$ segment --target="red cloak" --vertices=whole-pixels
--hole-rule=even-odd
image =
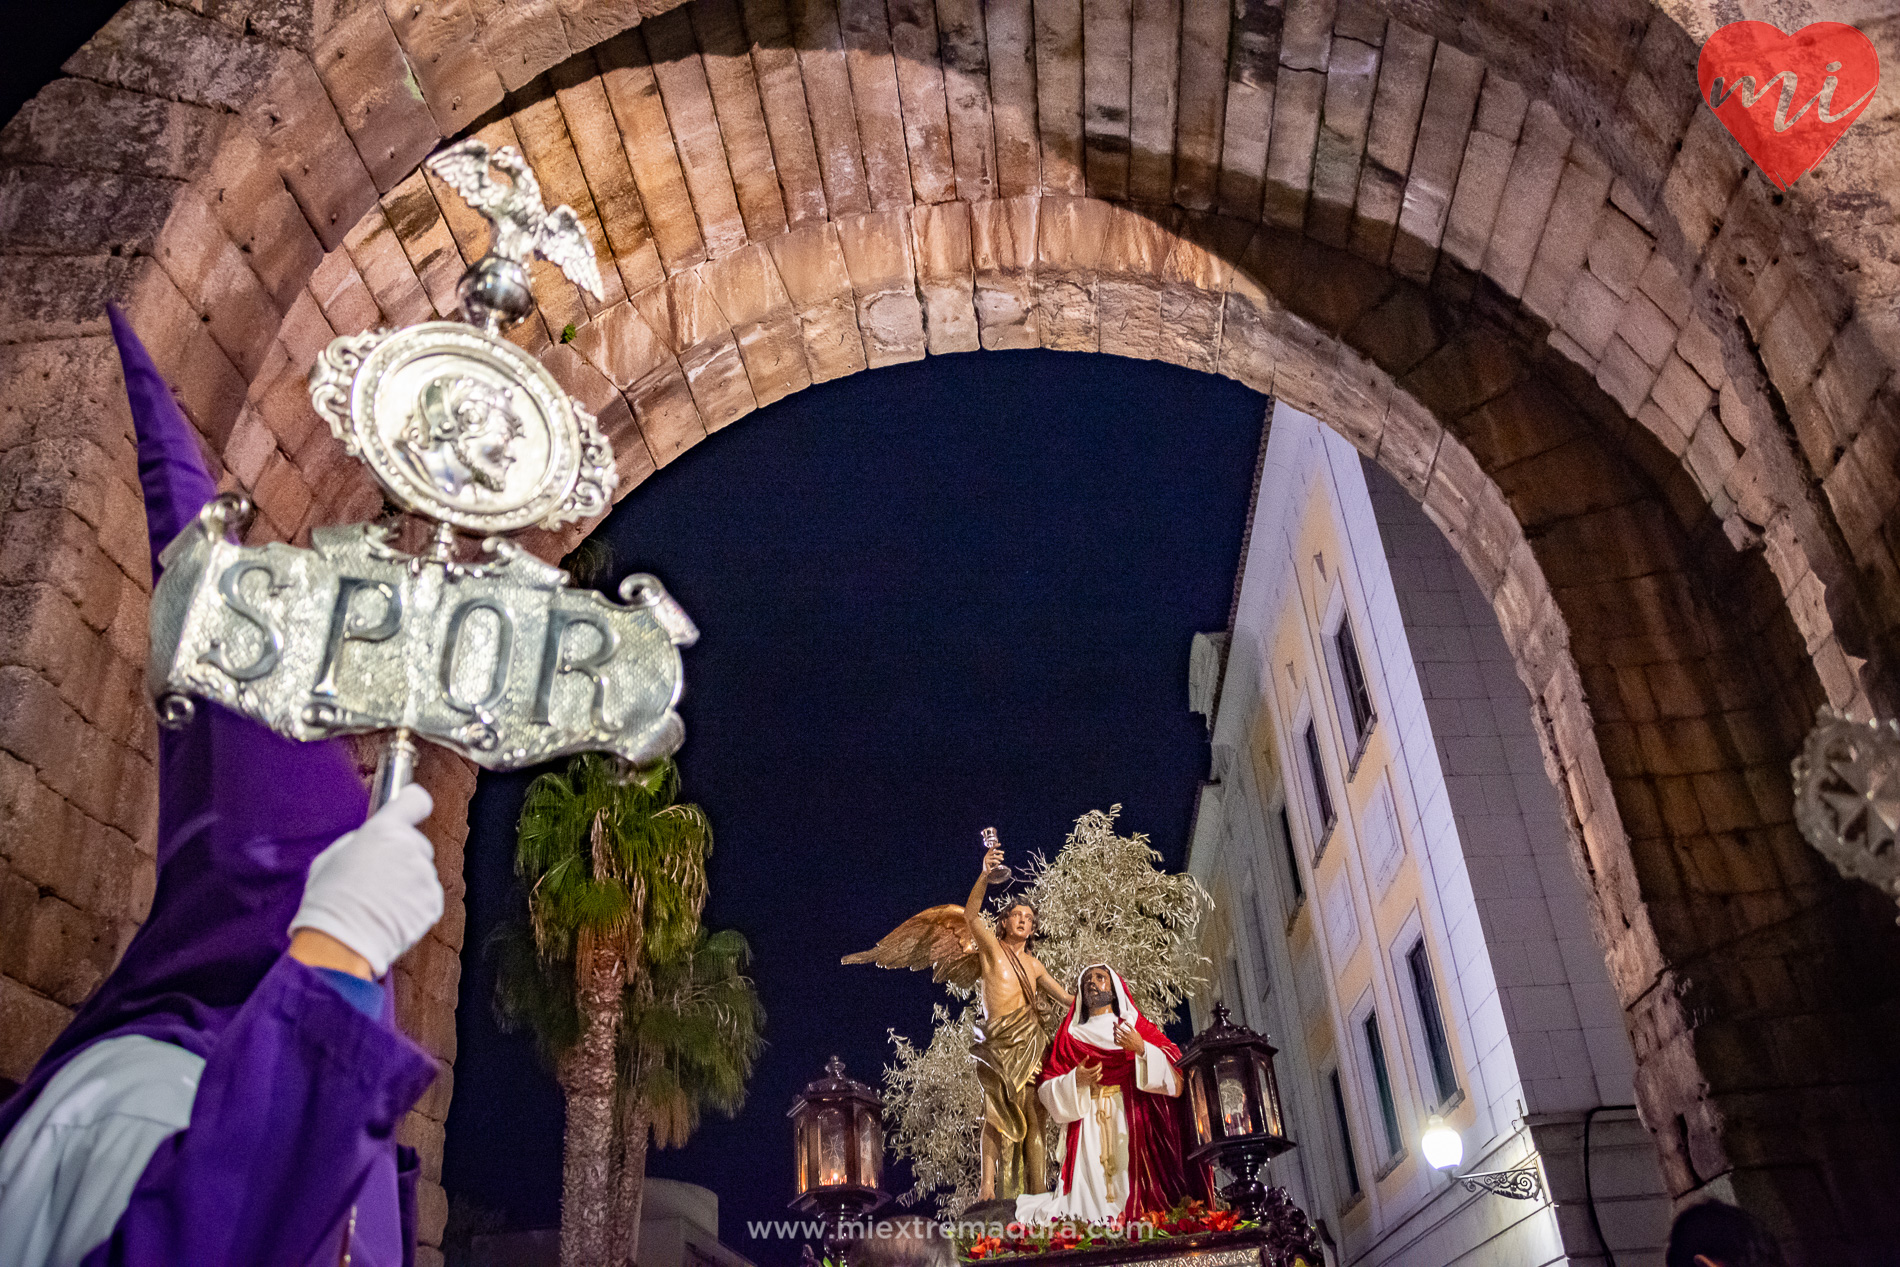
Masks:
[[[1070,1030],[1082,1010],[1080,976],[1097,965],[1091,965],[1078,975],[1075,1004],[1060,1025],[1039,1081],[1060,1077],[1086,1062],[1100,1066],[1102,1085],[1120,1086],[1128,1126],[1130,1166],[1130,1194],[1123,1218],[1129,1222],[1169,1212],[1188,1195],[1182,1156],[1178,1099],[1138,1089],[1135,1054],[1118,1047],[1109,1051],[1075,1037]],[[1124,982],[1111,968],[1121,1020],[1130,1021],[1145,1042],[1161,1049],[1180,1078],[1178,1047],[1132,1005]],[[1080,1121],[1068,1123],[1061,1180],[1062,1192],[1071,1190],[1074,1162],[1079,1146]]]

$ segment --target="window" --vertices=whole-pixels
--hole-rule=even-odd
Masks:
[[[1362,750],[1375,718],[1368,686],[1354,636],[1350,616],[1342,607],[1338,625],[1332,636],[1332,650],[1343,714],[1350,721],[1352,729],[1349,736],[1356,751]]]
[[[1376,1089],[1388,1157],[1395,1157],[1403,1151],[1404,1146],[1376,1012],[1367,1013],[1363,1025],[1367,1052]]]
[[[1279,824],[1285,851],[1294,907],[1304,903],[1305,893],[1297,858],[1291,837],[1289,817],[1284,802],[1279,811]]]
[[[1327,784],[1314,722],[1309,717],[1304,732],[1303,743],[1313,799],[1313,809],[1317,824],[1315,858],[1321,853],[1335,821],[1335,813],[1332,800]]]
[[[1422,936],[1407,954],[1406,958],[1416,998],[1419,1020],[1424,1033],[1437,1096],[1440,1104],[1450,1100],[1459,1090],[1428,955]]]
[[[1335,1068],[1329,1075],[1330,1089],[1345,1166],[1349,1195],[1356,1196],[1360,1194],[1361,1190],[1339,1071]]]

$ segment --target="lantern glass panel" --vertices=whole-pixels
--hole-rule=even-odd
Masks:
[[[848,1163],[848,1145],[853,1142],[845,1112],[837,1104],[826,1104],[814,1114],[818,1138],[818,1173],[816,1186],[827,1187],[841,1186],[849,1182]]]
[[[877,1114],[874,1109],[862,1106],[857,1110],[858,1124],[857,1144],[858,1148],[857,1182],[864,1187],[877,1188],[881,1181],[882,1138]]]
[[[1280,1105],[1271,1060],[1264,1052],[1256,1052],[1254,1058],[1254,1064],[1258,1094],[1259,1111],[1266,1117],[1265,1132],[1275,1136],[1284,1136]]]
[[[1191,1095],[1193,1122],[1197,1144],[1208,1144],[1216,1138],[1212,1125],[1205,1082],[1206,1071],[1203,1067],[1191,1070],[1188,1079]]]
[[[797,1191],[800,1195],[810,1192],[815,1185],[817,1168],[816,1161],[818,1154],[818,1132],[815,1114],[807,1108],[796,1121]]]
[[[1214,1071],[1218,1092],[1218,1103],[1223,1137],[1232,1138],[1254,1133],[1254,1126],[1250,1120],[1248,1100],[1250,1090],[1246,1057],[1240,1053],[1223,1054],[1216,1062]]]

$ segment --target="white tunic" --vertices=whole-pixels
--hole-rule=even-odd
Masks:
[[[1076,1157],[1069,1189],[1043,1194],[1025,1194],[1017,1198],[1017,1222],[1050,1222],[1105,1223],[1123,1214],[1130,1192],[1128,1124],[1121,1088],[1112,1086],[1082,1087],[1075,1070],[1042,1083],[1037,1092],[1051,1119],[1060,1126],[1079,1121]],[[1180,1095],[1179,1078],[1164,1051],[1151,1042],[1136,1059],[1136,1083],[1140,1090],[1170,1096]],[[1108,1011],[1070,1027],[1072,1035],[1088,1045],[1110,1051],[1121,1050],[1113,1038],[1114,1012]]]

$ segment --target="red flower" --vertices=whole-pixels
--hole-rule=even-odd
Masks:
[[[999,1238],[992,1236],[985,1236],[972,1243],[965,1252],[966,1257],[973,1260],[987,1258],[1001,1248],[1003,1243]]]
[[[1209,1229],[1220,1231],[1228,1231],[1233,1230],[1239,1220],[1238,1215],[1232,1210],[1211,1212],[1205,1217],[1204,1222]]]

